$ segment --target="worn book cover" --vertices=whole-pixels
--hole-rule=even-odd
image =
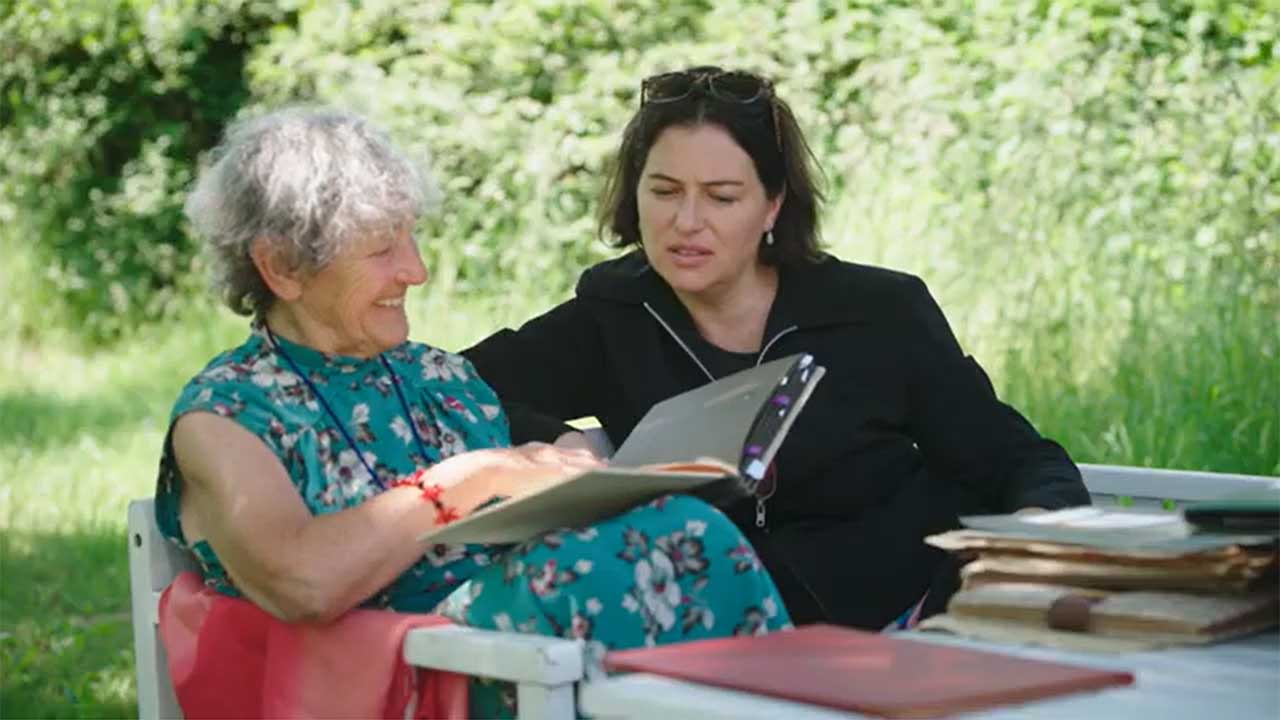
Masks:
[[[1042,583],[1108,590],[1153,590],[1239,593],[1262,587],[1274,587],[1280,557],[1273,542],[1243,546],[1232,540],[1249,540],[1253,536],[1220,536],[1212,543],[1188,547],[1184,542],[1152,542],[1091,544],[1025,537],[1021,534],[968,529],[926,537],[927,543],[973,560],[960,570],[964,588],[1007,582]]]
[[[689,681],[888,718],[936,717],[1040,699],[1058,695],[1133,683],[1131,673],[1029,659],[825,625],[812,625],[762,636],[715,639],[607,653],[604,664],[611,671],[652,673]]]
[[[1102,562],[1083,560],[1068,560],[985,553],[961,569],[962,587],[970,587],[997,582],[1039,582],[1109,590],[1172,590],[1235,593],[1246,592],[1265,585],[1274,584],[1275,558],[1263,558],[1242,563],[1219,561],[1200,564],[1172,564],[1165,566],[1146,563]]]
[[[994,583],[958,591],[950,601],[946,612],[958,616],[1023,623],[1056,630],[1128,637],[1155,636],[1163,639],[1199,643],[1237,636],[1273,627],[1280,619],[1280,593],[1269,589],[1240,594],[1217,594],[1147,591],[1114,592],[1040,583]]]
[[[1272,589],[1243,594],[1207,594],[1147,591],[1117,592],[1031,583],[995,583],[962,590],[952,597],[946,613],[926,619],[918,627],[994,642],[1036,645],[1088,652],[1128,652],[1179,645],[1200,645],[1233,639],[1275,627],[1280,619],[1280,596]]]
[[[1033,515],[985,515],[960,517],[961,524],[970,529],[999,533],[1008,537],[1085,545],[1096,548],[1186,553],[1232,546],[1275,546],[1278,539],[1273,535],[1244,533],[1199,533],[1186,521],[1181,513],[1159,510],[1118,510],[1084,506]]]
[[[505,543],[522,541],[552,529],[580,527],[616,514],[645,501],[673,493],[695,494],[719,506],[752,494],[793,423],[824,372],[808,354],[798,354],[767,363],[720,379],[662,402],[650,409],[606,466],[549,485],[528,494],[504,500],[421,536],[432,543]]]

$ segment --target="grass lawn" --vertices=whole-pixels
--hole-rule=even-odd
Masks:
[[[8,347],[0,357],[0,465],[10,469],[7,482],[0,490],[0,567],[4,576],[0,588],[0,695],[3,717],[123,717],[136,715],[125,537],[125,509],[129,499],[152,493],[156,460],[169,406],[181,381],[218,347],[237,334],[233,323],[199,323],[195,334],[155,331],[106,354],[82,355],[62,347]]]

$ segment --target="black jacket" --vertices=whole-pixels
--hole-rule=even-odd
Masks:
[[[776,457],[777,491],[767,504],[766,527],[757,529],[755,502],[747,500],[725,510],[756,547],[797,623],[825,621],[878,630],[922,596],[939,575],[943,554],[920,542],[925,535],[955,527],[957,514],[1007,512],[1026,506],[1056,508],[1089,502],[1078,470],[1060,445],[1041,437],[1017,411],[999,401],[988,378],[975,361],[964,354],[924,283],[912,275],[825,258],[820,262],[780,269],[778,293],[767,320],[762,360],[808,351],[827,371]],[[575,298],[526,323],[519,331],[503,330],[464,352],[512,411],[514,440],[552,440],[564,427],[536,423],[519,405],[561,419],[597,416],[616,447],[654,403],[707,382],[707,375],[690,353],[708,352],[684,307],[638,251],[588,269],[579,281]]]

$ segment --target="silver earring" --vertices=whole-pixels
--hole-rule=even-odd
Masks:
[[[773,246],[775,241],[771,228],[766,234],[765,239],[765,243],[769,246]]]

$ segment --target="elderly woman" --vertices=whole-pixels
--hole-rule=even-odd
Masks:
[[[423,175],[363,119],[336,112],[289,109],[233,125],[188,199],[187,216],[212,250],[227,305],[253,320],[245,342],[217,356],[184,387],[174,407],[157,490],[157,520],[164,533],[196,556],[207,584],[223,593],[245,597],[285,622],[326,622],[357,606],[431,612],[447,599],[456,618],[471,625],[584,638],[595,651],[782,628],[789,620],[770,580],[735,527],[721,513],[690,497],[665,498],[589,528],[557,533],[515,547],[428,546],[417,538],[427,530],[466,514],[494,496],[513,496],[596,463],[588,454],[534,444],[512,448],[500,400],[464,358],[409,340],[405,293],[428,279],[412,228],[431,195]],[[477,713],[500,710],[475,691]]]
[[[1061,507],[1089,502],[1079,472],[1060,446],[1042,437],[1018,412],[998,400],[984,371],[963,352],[922,280],[891,270],[848,263],[818,251],[820,199],[805,139],[788,106],[765,77],[702,67],[650,77],[641,84],[639,107],[624,132],[602,211],[601,230],[631,252],[586,270],[573,298],[513,331],[503,330],[465,353],[511,406],[563,419],[596,415],[615,444],[624,440],[651,404],[766,360],[808,352],[828,371],[793,427],[759,496],[726,509],[758,550],[797,623],[823,621],[876,629],[918,611],[944,607],[955,575],[940,552],[921,542],[926,535],[955,526],[958,514]],[[515,435],[573,443],[567,427],[521,411]]]

